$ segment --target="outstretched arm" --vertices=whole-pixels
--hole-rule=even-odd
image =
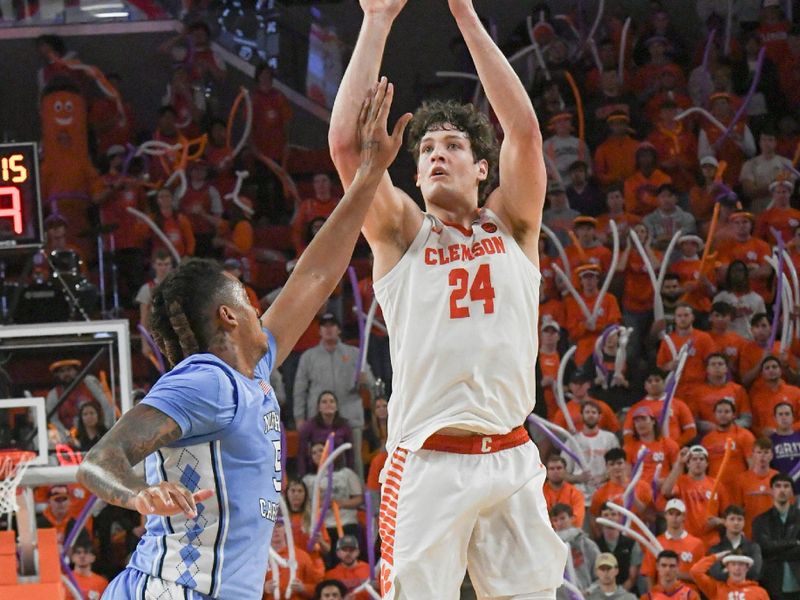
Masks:
[[[538,265],[538,239],[546,185],[546,175],[542,149],[542,137],[537,118],[527,93],[513,69],[481,23],[471,0],[449,0],[450,9],[463,36],[490,104],[495,112],[504,132],[504,140],[501,147],[499,164],[500,186],[490,197],[487,206],[493,210],[509,225],[528,256]]]
[[[412,117],[408,114],[403,115],[397,122],[391,135],[387,133],[386,126],[393,95],[393,86],[384,78],[362,101],[358,124],[361,163],[347,192],[300,258],[283,290],[262,318],[262,322],[274,335],[278,347],[276,367],[285,359],[319,308],[335,289],[348,265],[366,214],[389,165],[393,162],[402,143],[404,129]]]
[[[339,88],[333,108],[329,136],[329,142],[332,158],[345,189],[349,188],[352,184],[360,162],[360,151],[356,134],[358,117],[364,97],[377,80],[386,42],[394,20],[405,5],[406,0],[360,0],[364,17],[356,45]],[[381,261],[388,260],[390,266],[394,257],[384,257],[385,252],[381,252],[382,247],[402,253],[416,234],[422,218],[420,211],[411,198],[394,187],[388,173],[384,173],[378,185],[375,201],[368,212],[363,225],[363,233],[376,255],[376,270],[382,270]]]

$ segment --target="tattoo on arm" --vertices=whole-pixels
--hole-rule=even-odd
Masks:
[[[170,443],[179,439],[182,433],[180,428],[174,420],[159,410],[146,405],[140,404],[127,413],[123,417],[87,454],[78,471],[78,481],[101,499],[114,505],[131,508],[133,498],[148,485],[132,468],[149,454]]]

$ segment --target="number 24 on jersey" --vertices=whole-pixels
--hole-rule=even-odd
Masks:
[[[471,316],[472,304],[481,302],[483,306],[483,314],[494,314],[494,304],[495,292],[491,282],[491,273],[489,264],[481,264],[471,282],[469,272],[463,268],[455,268],[450,271],[448,277],[449,288],[453,288],[450,295],[450,319],[456,319],[467,318]]]

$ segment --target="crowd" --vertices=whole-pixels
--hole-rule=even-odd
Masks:
[[[724,2],[696,1],[697,18],[707,35],[689,40],[672,24],[668,3],[650,2],[645,21],[627,23],[623,14],[604,14],[594,39],[586,40],[573,24],[575,15],[559,15],[545,3],[532,9],[532,20],[504,45],[510,55],[533,40],[538,48],[526,78],[542,129],[549,178],[541,239],[540,339],[537,415],[562,428],[552,437],[531,423],[530,434],[539,443],[548,473],[544,491],[553,526],[572,551],[567,577],[588,599],[675,598],[800,599],[800,514],[795,502],[800,465],[800,288],[800,215],[796,184],[800,142],[800,25],[788,20],[786,1],[754,0],[733,3],[729,25]],[[254,112],[248,143],[235,155],[222,102],[226,72],[210,45],[208,26],[196,22],[160,48],[173,69],[154,130],[142,138],[129,104],[102,93],[82,71],[67,68],[71,55],[60,38],[44,35],[36,45],[44,63],[39,75],[43,112],[45,164],[68,134],[90,139],[83,173],[44,181],[43,195],[55,209],[46,222],[48,250],[73,250],[89,265],[97,258],[77,233],[87,227],[97,228],[118,271],[120,299],[146,327],[152,290],[173,267],[173,254],[218,258],[247,285],[252,304],[264,310],[282,281],[263,274],[289,270],[336,204],[340,190],[329,169],[299,175],[296,188],[286,184],[290,103],[273,87],[273,71],[259,66],[250,95]],[[352,322],[350,293],[341,291],[325,305],[271,383],[281,403],[291,477],[284,484],[288,512],[276,525],[265,599],[291,588],[291,598],[368,598],[367,591],[352,592],[371,576],[365,493],[378,501],[392,373],[379,308],[362,372],[358,347],[343,337]],[[110,506],[97,514],[71,552],[76,574],[88,589],[121,569],[143,528],[139,516]],[[94,377],[87,377],[73,398],[57,408],[50,435],[80,451],[89,449],[113,422],[114,410]],[[40,489],[41,522],[67,531],[87,499],[80,486]],[[332,503],[324,522],[318,524],[312,494],[327,438],[353,446],[337,460],[330,480]],[[64,131],[46,120],[49,111],[84,110],[84,129]],[[81,365],[67,357],[52,365],[55,401]],[[129,147],[148,139],[182,147],[147,158],[134,156]],[[357,286],[365,312],[374,297],[366,268]],[[264,224],[285,226],[286,240],[262,239],[257,233]],[[131,207],[151,216],[170,244],[126,210]],[[140,350],[157,376],[158,357],[143,340]],[[290,572],[288,538],[293,540],[298,568]],[[186,187],[168,179],[183,167]],[[240,169],[251,174],[237,187]]]

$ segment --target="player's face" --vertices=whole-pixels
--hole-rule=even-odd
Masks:
[[[730,514],[724,518],[724,525],[726,529],[726,532],[733,536],[737,536],[743,532],[745,524],[745,519],[743,516],[735,514]]]
[[[677,580],[678,570],[678,561],[673,558],[662,558],[657,563],[657,570],[659,582],[663,585],[672,585]]]
[[[563,482],[565,475],[565,469],[563,464],[559,461],[553,461],[548,462],[547,467],[547,478],[550,483],[555,484],[559,484]]]
[[[343,600],[341,593],[336,586],[327,586],[322,589],[320,593],[320,600]]]
[[[477,198],[478,187],[480,182],[486,179],[488,172],[488,163],[484,160],[476,161],[472,151],[470,140],[465,132],[450,128],[436,131],[428,131],[421,140],[417,168],[417,183],[426,202],[452,204],[448,200],[462,201],[466,199]]]
[[[685,518],[683,513],[679,511],[674,509],[670,509],[669,511],[666,511],[665,516],[667,527],[671,529],[682,529]]]
[[[661,376],[651,375],[647,377],[645,384],[645,390],[649,396],[656,398],[660,397],[664,393],[665,385],[664,379]]]
[[[234,275],[224,271],[224,275],[234,282],[236,287],[235,296],[235,304],[232,308],[240,322],[240,331],[239,335],[244,348],[252,349],[259,360],[264,356],[269,349],[269,342],[259,317],[259,311],[250,304],[243,285]]]
[[[775,412],[775,416],[778,426],[782,429],[787,429],[792,428],[794,419],[792,409],[787,405],[782,405],[777,408]]]
[[[299,510],[303,505],[306,499],[306,493],[304,487],[297,483],[292,483],[287,490],[287,502],[292,510]]]

